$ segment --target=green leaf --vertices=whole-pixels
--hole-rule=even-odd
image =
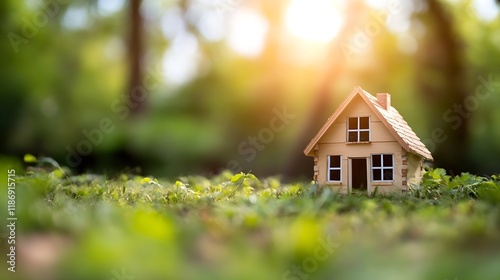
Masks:
[[[55,170],[50,173],[54,176],[54,177],[59,179],[64,177],[64,172],[62,170],[58,169]]]
[[[231,182],[233,182],[234,183],[239,181],[245,174],[242,172],[240,173],[235,175],[231,178]]]
[[[143,178],[140,182],[141,184],[150,183],[153,181],[149,178],[147,177],[145,178]]]
[[[249,173],[247,174],[246,174],[245,178],[250,179],[257,180],[258,182],[258,178],[254,175],[250,173]]]
[[[25,154],[24,157],[24,162],[29,163],[35,163],[37,162],[37,158],[31,154]]]
[[[180,187],[185,185],[180,181],[176,181],[175,184],[176,187]]]

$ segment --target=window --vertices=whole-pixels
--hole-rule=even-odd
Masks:
[[[341,182],[341,173],[342,169],[341,167],[342,157],[339,155],[334,155],[332,156],[328,156],[328,178],[327,178],[329,182]]]
[[[346,142],[366,142],[370,141],[370,140],[369,117],[357,117],[353,118],[349,118],[348,121],[348,141]]]
[[[377,181],[381,182],[386,181],[393,181],[394,171],[394,159],[393,154],[381,154],[377,155],[372,155],[372,181]]]

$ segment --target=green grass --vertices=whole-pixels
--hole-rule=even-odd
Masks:
[[[17,221],[18,266],[15,275],[4,269],[0,274],[3,279],[44,279],[94,279],[310,279],[500,279],[500,179],[495,176],[488,178],[465,174],[452,178],[439,169],[427,172],[420,186],[414,186],[408,194],[376,195],[359,194],[341,195],[308,183],[284,184],[277,178],[259,179],[250,174],[233,174],[226,172],[212,178],[196,176],[183,177],[174,182],[125,174],[116,179],[93,175],[68,176],[57,168],[48,172],[42,169],[17,177]],[[55,256],[53,262],[38,262],[35,253]],[[2,253],[8,247],[2,239]],[[8,209],[3,199],[1,209]],[[133,278],[122,277],[122,272]]]

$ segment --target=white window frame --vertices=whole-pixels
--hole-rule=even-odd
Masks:
[[[342,155],[328,155],[327,158],[327,181],[330,182],[342,182]],[[330,162],[330,158],[332,157],[339,157],[340,161],[340,166],[338,167],[331,167]],[[336,180],[331,180],[330,175],[330,171],[334,171],[332,170],[339,170],[340,172],[340,177],[338,181]]]
[[[370,142],[371,140],[371,123],[370,116],[363,116],[361,117],[348,117],[347,122],[347,126],[346,124],[347,130],[347,136],[346,136],[348,144],[349,143],[361,143]],[[360,126],[360,119],[362,118],[368,118],[368,129],[361,129]],[[357,129],[350,129],[349,126],[349,120],[351,119],[357,119]],[[349,133],[351,132],[356,132],[357,134],[357,141],[351,142],[353,141],[349,141]],[[360,141],[360,133],[363,132],[368,132],[368,141]]]
[[[394,164],[395,164],[394,158],[394,154],[372,154],[371,157],[371,176],[372,182],[394,182],[394,172],[395,168]],[[386,155],[391,155],[392,157],[392,166],[384,166],[383,157]],[[384,180],[384,170],[392,170],[392,180]],[[373,156],[380,156],[380,165],[382,166],[374,167],[373,164]],[[381,180],[375,180],[374,177],[374,170],[381,170]]]

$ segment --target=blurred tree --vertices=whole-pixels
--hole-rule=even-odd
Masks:
[[[3,38],[0,41],[0,52],[1,60],[0,75],[2,84],[0,87],[0,131],[2,131],[2,137],[0,137],[0,151],[4,150],[7,145],[10,136],[18,125],[21,114],[26,103],[26,84],[23,80],[22,76],[18,75],[20,69],[18,57],[19,48],[22,48],[25,44],[25,40],[17,27],[18,22],[10,15],[10,11],[19,9],[20,4],[13,1],[1,1],[0,6],[0,24]]]
[[[141,13],[141,6],[142,0],[131,0],[129,3],[130,21],[129,32],[129,70],[130,74],[128,92],[129,105],[131,112],[136,114],[145,110],[146,100],[143,95],[147,94],[142,83],[144,65],[143,58],[144,51],[143,46],[143,19]]]
[[[463,50],[461,37],[453,28],[454,20],[443,4],[437,0],[425,0],[429,11],[416,15],[426,26],[426,34],[418,53],[415,57],[415,64],[417,68],[416,85],[428,108],[425,115],[430,124],[432,140],[429,144],[435,159],[435,165],[450,170],[455,174],[469,169],[468,160],[464,157],[466,153],[461,154],[461,160],[457,160],[457,151],[466,151],[469,141],[468,118],[461,116],[462,121],[460,126],[451,128],[445,114],[450,109],[454,110],[455,104],[462,104],[470,91],[464,71],[465,56]]]

